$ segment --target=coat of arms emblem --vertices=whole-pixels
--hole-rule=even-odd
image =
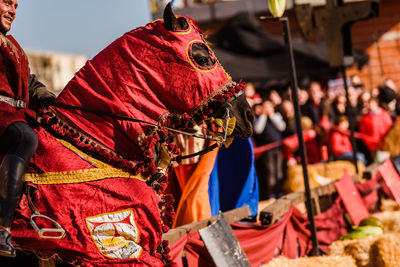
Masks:
[[[129,209],[111,213],[102,214],[86,218],[86,222],[90,232],[91,237],[101,254],[112,259],[121,259],[138,258],[142,251],[142,247],[138,245],[140,238],[139,230],[136,225],[133,210]]]

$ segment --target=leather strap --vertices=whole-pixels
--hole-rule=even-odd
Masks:
[[[16,100],[12,98],[6,96],[0,95],[0,101],[4,102],[16,108],[25,108],[27,107],[26,103],[22,100]]]

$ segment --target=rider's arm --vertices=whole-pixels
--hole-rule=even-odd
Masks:
[[[30,107],[35,110],[37,110],[42,107],[46,107],[50,105],[55,99],[56,98],[55,94],[49,91],[48,90],[46,86],[37,79],[36,75],[30,73],[29,78],[29,87],[30,103]]]

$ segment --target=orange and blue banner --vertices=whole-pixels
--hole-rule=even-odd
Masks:
[[[182,189],[182,193],[180,199],[175,218],[174,227],[202,220],[216,215],[221,211],[226,211],[248,205],[251,211],[251,215],[255,217],[257,214],[259,198],[257,175],[254,164],[254,155],[251,140],[247,139],[236,138],[229,148],[222,148],[210,152],[204,155],[197,164],[178,166],[175,170],[177,178]]]
[[[256,216],[258,211],[259,196],[257,174],[255,169],[253,147],[250,139],[242,139],[237,137],[231,145],[227,148],[220,148],[214,168],[210,176],[209,185],[209,198],[212,216],[217,215],[220,211],[226,211],[248,205],[252,216]]]

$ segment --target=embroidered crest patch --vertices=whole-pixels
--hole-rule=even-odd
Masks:
[[[112,259],[121,259],[138,258],[142,251],[142,247],[138,245],[140,238],[140,234],[135,222],[134,212],[130,209],[110,213],[102,214],[86,218],[86,223],[93,241],[102,255]]]

